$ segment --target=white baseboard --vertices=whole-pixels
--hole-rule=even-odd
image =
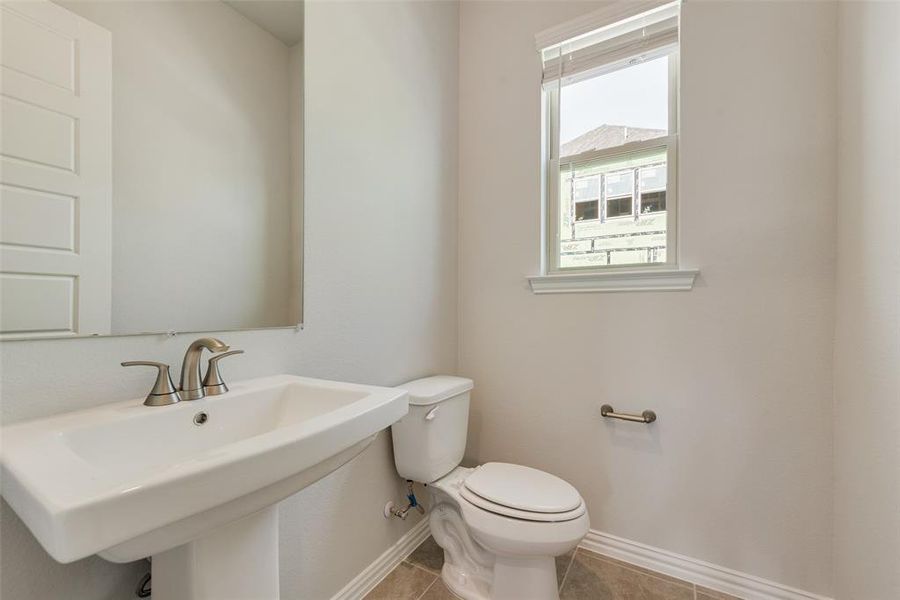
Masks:
[[[584,549],[708,588],[736,596],[744,600],[833,600],[826,597],[794,588],[754,576],[595,530],[590,530],[580,545]],[[421,520],[334,596],[330,600],[360,600],[370,591],[419,545],[427,538],[430,532],[427,517]]]
[[[584,549],[629,563],[702,586],[736,596],[745,600],[832,600],[823,596],[793,588],[754,576],[678,554],[591,529],[580,545]]]
[[[367,567],[343,588],[333,596],[331,600],[360,600],[370,591],[418,546],[429,536],[429,520],[427,515],[417,523],[392,546]]]

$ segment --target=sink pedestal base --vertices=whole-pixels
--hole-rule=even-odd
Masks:
[[[201,538],[153,556],[152,561],[152,600],[225,600],[234,599],[279,600],[278,518],[277,504],[263,510],[226,525]]]

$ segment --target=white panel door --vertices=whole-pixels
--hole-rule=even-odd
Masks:
[[[110,333],[111,313],[111,34],[106,30],[48,1],[0,2],[0,338],[104,334]]]

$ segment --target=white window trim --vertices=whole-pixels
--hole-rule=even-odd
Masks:
[[[606,266],[601,269],[594,267],[579,267],[560,269],[559,264],[559,159],[553,156],[553,148],[559,148],[558,125],[553,117],[559,114],[559,88],[542,89],[542,131],[544,142],[542,146],[542,188],[541,275],[527,277],[534,294],[600,292],[663,291],[690,291],[699,270],[679,267],[678,177],[677,148],[678,143],[679,51],[675,50],[669,57],[669,130],[674,133],[659,139],[629,143],[619,147],[586,153],[570,158],[567,162],[578,163],[663,147],[667,149],[666,213],[667,217],[667,261],[663,263]]]
[[[695,278],[700,272],[696,269],[670,268],[655,266],[651,268],[629,269],[615,267],[601,273],[595,272],[570,273],[534,276],[528,278],[533,293],[540,294],[600,292],[667,291],[687,291],[692,289]]]
[[[658,8],[672,2],[672,0],[624,0],[608,4],[594,11],[574,19],[542,31],[535,35],[536,49],[540,51],[571,39],[624,20],[633,18],[638,15]]]

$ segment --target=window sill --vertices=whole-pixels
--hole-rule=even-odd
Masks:
[[[605,272],[573,273],[545,275],[528,277],[533,294],[604,292],[665,291],[688,291],[692,289],[695,278],[700,272],[696,269],[669,268],[663,269],[650,269],[618,270]]]

